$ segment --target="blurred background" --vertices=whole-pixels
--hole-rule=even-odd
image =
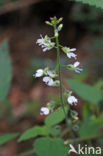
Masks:
[[[58,89],[46,86],[40,79],[36,79],[32,76],[38,68],[42,68],[48,66],[51,68],[55,67],[56,63],[56,51],[48,51],[45,53],[43,53],[41,48],[36,44],[36,40],[40,38],[40,34],[47,35],[53,35],[53,31],[52,28],[45,24],[45,21],[54,16],[63,17],[63,29],[60,33],[60,41],[63,45],[68,46],[72,48],[77,48],[78,61],[80,61],[83,68],[83,73],[79,74],[75,74],[67,70],[63,70],[62,78],[63,78],[63,82],[66,88],[74,88],[64,81],[64,79],[68,78],[75,79],[81,82],[86,83],[98,89],[103,93],[103,25],[103,10],[92,6],[84,5],[81,3],[77,3],[70,0],[4,0],[0,0],[0,70],[1,74],[0,75],[0,102],[0,134],[11,132],[18,132],[22,133],[27,129],[35,125],[42,125],[44,120],[44,116],[40,116],[40,107],[47,104],[51,100],[56,100],[58,103]],[[20,144],[16,143],[16,139],[0,147],[0,156],[13,156],[18,155],[26,150],[31,148],[32,138],[30,141],[21,143]],[[102,105],[103,101],[100,99],[93,103],[98,103],[99,105],[92,105],[92,100],[82,98],[82,95],[76,93],[79,99],[79,103],[78,106],[74,107],[79,113],[81,120],[92,111],[92,113],[96,114],[97,109],[95,108],[100,107],[100,112],[102,115]],[[65,64],[69,63],[68,59],[61,53],[61,63]],[[80,86],[75,86],[79,89],[80,89]],[[101,140],[101,144],[103,144],[103,140]],[[92,96],[96,96],[96,94]],[[85,87],[84,90],[85,93]]]

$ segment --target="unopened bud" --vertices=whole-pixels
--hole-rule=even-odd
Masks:
[[[62,17],[58,19],[58,23],[59,23],[64,19]]]
[[[58,31],[61,31],[62,27],[63,29],[63,24],[60,24],[58,27]]]
[[[45,23],[51,26],[53,26],[51,25],[53,24],[48,21],[45,22]]]

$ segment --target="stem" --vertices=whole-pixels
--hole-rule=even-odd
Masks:
[[[73,139],[69,140],[66,141],[66,144],[71,143],[76,143],[90,140],[96,139],[102,137],[101,133],[100,135],[95,136],[91,136],[80,138]]]
[[[59,41],[58,37],[55,37],[56,41],[57,51],[57,62],[59,75],[60,87],[59,85],[60,94],[60,98],[61,104],[65,117],[65,119],[68,127],[68,119],[65,109],[64,105],[65,107],[63,99],[62,88],[63,88],[62,85],[61,72],[60,58],[60,52],[59,45]],[[55,31],[56,29],[56,24],[54,27]]]

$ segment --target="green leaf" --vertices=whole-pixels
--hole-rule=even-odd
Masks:
[[[96,136],[100,135],[100,129],[103,128],[103,115],[97,118],[89,118],[82,122],[81,127],[80,125],[79,133],[80,137],[87,137]]]
[[[52,126],[58,124],[64,120],[65,118],[65,117],[62,107],[59,108],[51,114],[50,115],[46,117],[45,122],[46,125],[48,126]],[[68,112],[69,108],[69,106],[65,106],[65,108],[66,114]]]
[[[0,76],[0,101],[3,101],[6,97],[8,93],[10,87],[12,75],[11,60],[9,56],[9,55],[8,40],[4,40],[6,41],[2,42],[2,44],[0,44],[0,73],[1,71]]]
[[[76,80],[70,79],[68,79],[67,82],[70,87],[75,91],[77,95],[81,97],[82,99],[92,103],[96,104],[102,100],[103,98],[102,92],[98,89],[87,84]]]
[[[103,0],[76,0],[74,1],[85,3],[83,4],[88,4],[92,6],[97,6],[95,7],[103,9]]]
[[[55,137],[61,134],[61,127],[57,126],[53,127],[50,127],[49,134]]]
[[[0,145],[2,145],[11,140],[17,137],[18,135],[18,133],[7,133],[9,134],[0,135]]]
[[[84,106],[83,104],[82,113],[83,119],[90,118],[90,115],[91,117],[93,113],[92,110],[91,106],[94,107],[94,106],[89,104],[85,104]]]
[[[38,156],[68,156],[67,152],[68,154],[66,147],[64,145],[64,141],[60,138],[53,138],[53,139],[48,137],[45,137],[37,139],[36,140],[34,143],[34,147],[36,152]]]
[[[35,137],[39,135],[40,136],[44,136],[48,135],[48,128],[45,126],[37,126],[33,127],[27,130],[22,134],[18,140],[18,142],[24,141]]]

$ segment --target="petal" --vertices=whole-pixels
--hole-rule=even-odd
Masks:
[[[77,68],[76,67],[75,72],[79,73],[84,70],[81,68]]]
[[[71,48],[70,51],[76,51],[76,48]]]
[[[69,96],[67,99],[68,103],[72,105],[73,103],[77,103],[79,101],[73,96]]]
[[[43,79],[43,83],[44,82],[49,86],[53,86],[54,81],[53,80],[53,79],[47,76],[46,75]]]
[[[67,57],[72,58],[70,57],[76,58],[77,55],[73,53],[67,53]]]
[[[71,54],[70,53],[66,53],[68,58],[71,58]]]
[[[41,77],[43,74],[43,70],[41,69],[39,69],[35,72],[37,73],[33,76],[37,77]]]
[[[52,73],[51,71],[47,71],[47,74],[53,78],[54,78],[56,74]]]
[[[39,69],[35,72],[42,73],[43,73],[43,69]]]
[[[50,79],[48,76],[44,76],[46,77],[43,77],[43,82],[47,83]]]
[[[74,68],[75,67],[79,66],[80,62],[76,61],[74,64]]]
[[[50,111],[49,110],[47,107],[43,107],[39,110],[41,110],[40,114],[42,115],[45,114],[43,115],[48,115]]]
[[[49,86],[53,86],[54,82],[53,79],[50,79],[48,83]]]

